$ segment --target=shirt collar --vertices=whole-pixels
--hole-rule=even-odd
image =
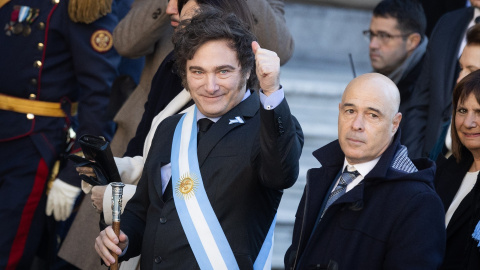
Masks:
[[[196,108],[197,112],[197,121],[204,118],[207,118],[216,123],[221,117],[209,118],[204,115]],[[242,102],[250,96],[251,94],[250,90],[247,89],[243,98],[241,102]]]
[[[345,157],[344,162],[343,168],[344,168],[348,165],[349,166],[354,166],[356,170],[360,173],[361,176],[365,177],[375,166],[378,162],[381,157],[382,156],[380,156],[375,159],[367,162],[353,165],[349,164]]]

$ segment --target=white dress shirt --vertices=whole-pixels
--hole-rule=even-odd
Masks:
[[[447,227],[453,215],[457,209],[460,204],[468,193],[472,190],[476,182],[479,171],[475,171],[477,172],[467,172],[463,180],[462,181],[461,185],[455,196],[446,213],[445,220],[446,227]]]
[[[352,189],[360,183],[364,178],[375,166],[378,162],[381,156],[373,160],[363,163],[353,165],[349,164],[347,160],[345,158],[344,163],[344,164],[342,168],[342,173],[346,165],[348,171],[352,171],[357,170],[359,174],[351,183],[347,185],[346,192],[350,191]],[[335,185],[331,191],[335,190],[335,189],[338,184],[340,179],[337,179],[337,181]]]

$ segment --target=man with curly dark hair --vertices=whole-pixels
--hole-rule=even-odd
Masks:
[[[280,61],[276,53],[260,47],[246,25],[231,13],[224,13],[213,8],[204,8],[188,22],[182,23],[173,38],[178,69],[184,85],[197,105],[183,113],[165,119],[158,127],[135,194],[128,204],[122,216],[121,232],[118,237],[109,226],[97,237],[95,248],[107,266],[114,262],[111,250],[119,255],[121,260],[126,260],[141,253],[141,269],[208,269],[263,269],[271,264],[272,237],[277,209],[284,189],[293,185],[298,177],[300,156],[303,143],[303,136],[299,123],[291,114],[279,81]],[[247,81],[252,82],[255,73],[258,78],[260,87],[259,93],[247,88]]]

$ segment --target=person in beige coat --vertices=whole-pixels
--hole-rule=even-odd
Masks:
[[[151,81],[158,67],[165,57],[173,48],[170,37],[174,30],[170,25],[174,26],[178,24],[179,16],[176,6],[176,0],[165,1],[137,0],[132,4],[131,10],[114,31],[114,45],[120,54],[131,58],[146,56],[146,62],[139,85],[117,114],[115,118],[118,128],[111,145],[114,156],[120,156],[124,153],[129,140],[135,135],[136,129],[144,111],[144,105],[149,94]],[[263,47],[277,52],[282,64],[286,63],[293,54],[294,44],[293,39],[286,25],[284,14],[284,1],[276,0],[258,0],[256,1],[247,1],[254,21],[253,29]],[[98,258],[91,245],[99,231],[97,210],[93,208],[90,200],[90,195],[87,194],[79,209],[77,216],[65,241],[59,252],[60,257],[82,269],[104,269],[99,264]],[[136,157],[136,159],[116,159],[124,183],[135,184],[140,177],[143,166],[143,157]],[[166,117],[178,111],[178,106],[182,107],[190,98],[184,89],[154,120],[152,126],[157,125]],[[126,198],[131,197],[135,191],[135,187],[125,188]],[[149,138],[147,137],[144,150],[144,156],[148,153],[149,145]],[[103,210],[108,209],[109,199],[104,199]],[[122,268],[130,269],[134,266],[128,266],[124,263]],[[107,189],[104,194],[111,194],[111,189]],[[105,214],[107,222],[112,215]],[[133,164],[142,165],[133,168]]]

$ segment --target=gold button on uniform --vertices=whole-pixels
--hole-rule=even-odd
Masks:
[[[29,99],[33,100],[36,99],[36,95],[34,94],[30,94],[29,97]]]
[[[34,62],[34,67],[39,68],[43,67],[42,66],[42,62],[38,60]]]
[[[45,28],[45,23],[43,22],[39,22],[37,26],[38,29],[40,30],[44,30]]]
[[[40,51],[42,51],[44,48],[44,44],[42,43],[38,43],[37,45],[37,49]]]
[[[52,3],[55,4],[59,4],[60,2],[60,0],[52,0]]]
[[[26,117],[28,118],[26,119],[33,120],[34,119],[34,115],[30,113],[28,113]]]

